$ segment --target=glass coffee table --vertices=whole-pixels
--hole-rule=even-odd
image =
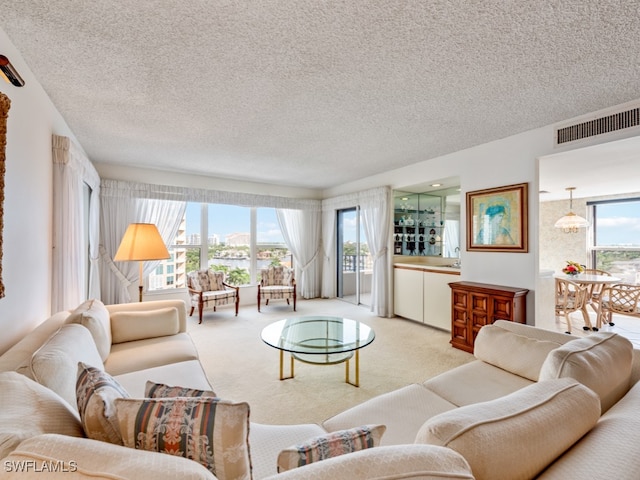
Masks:
[[[359,387],[359,350],[373,342],[375,335],[373,329],[359,321],[333,316],[303,316],[281,320],[273,323],[262,329],[261,338],[266,344],[280,350],[280,380],[294,378],[294,359],[310,364],[323,365],[331,365],[346,362],[345,373],[345,381],[351,385]],[[290,352],[290,373],[286,377],[284,373],[284,352]],[[355,356],[355,382],[350,382],[350,359]]]

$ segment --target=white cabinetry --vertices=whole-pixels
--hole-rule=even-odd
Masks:
[[[444,268],[405,264],[401,265],[395,264],[394,269],[394,313],[401,317],[421,322],[434,327],[449,331],[451,330],[451,303],[449,282],[459,281],[459,272]]]
[[[424,306],[423,321],[424,323],[447,331],[451,331],[451,303],[450,298],[451,294],[451,290],[448,284],[459,280],[459,275],[425,271],[423,274],[423,302]]]
[[[399,316],[410,319],[423,322],[423,271],[420,269],[415,269],[406,267],[396,268],[394,270],[394,313]]]

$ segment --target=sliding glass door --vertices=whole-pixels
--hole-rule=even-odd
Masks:
[[[355,304],[370,305],[370,301],[372,270],[371,259],[358,207],[338,210],[337,215],[337,297]]]

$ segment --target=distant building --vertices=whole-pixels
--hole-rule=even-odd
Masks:
[[[198,245],[202,242],[200,242],[200,238],[201,238],[199,233],[193,233],[186,236],[186,243],[190,245]]]
[[[228,235],[227,234],[225,241],[227,246],[246,246],[250,245],[250,233],[233,233]]]

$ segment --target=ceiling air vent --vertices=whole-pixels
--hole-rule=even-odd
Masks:
[[[591,117],[591,119],[582,121],[557,128],[555,142],[557,146],[607,133],[617,132],[626,129],[640,126],[640,107],[635,107],[607,115],[600,116],[596,118]]]

